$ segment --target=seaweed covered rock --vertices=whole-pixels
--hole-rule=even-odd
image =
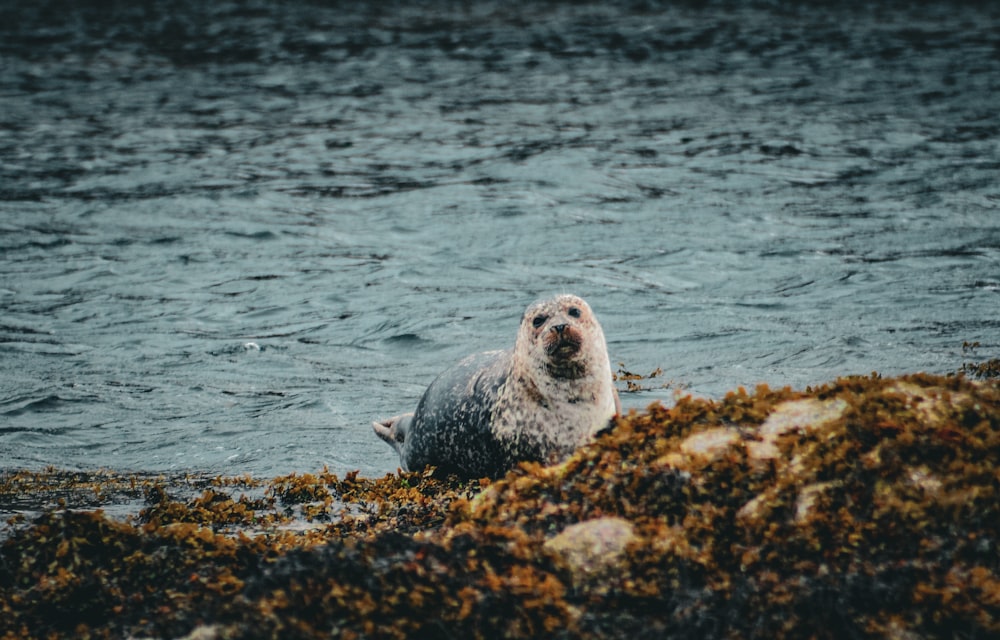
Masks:
[[[0,551],[0,636],[11,637],[323,638],[502,637],[627,638],[678,637],[993,637],[1000,634],[1000,383],[916,374],[899,378],[849,377],[815,389],[735,391],[718,401],[689,398],[623,417],[595,441],[555,468],[529,463],[496,483],[457,483],[411,474],[374,479],[308,473],[261,483],[216,481],[199,494],[178,498],[169,483],[145,490],[146,506],[131,519],[113,519],[100,512],[48,508],[32,522],[13,522]],[[0,499],[29,485],[16,473],[0,481]],[[254,483],[257,495],[234,495]]]
[[[571,522],[612,515],[633,521],[639,539],[632,543],[612,588],[599,603],[588,602],[590,614],[622,619],[605,629],[626,629],[633,614],[643,612],[629,636],[654,627],[679,635],[710,635],[852,637],[895,635],[906,629],[921,635],[964,633],[971,637],[1000,634],[1000,554],[996,548],[1000,523],[1000,407],[997,383],[971,383],[962,379],[917,376],[885,381],[877,377],[847,379],[802,393],[759,388],[753,396],[739,390],[718,403],[683,398],[674,408],[651,407],[647,414],[627,416],[595,446],[581,452],[563,466],[507,480],[489,488],[455,519],[466,523],[514,526],[540,539],[549,536],[553,521]]]

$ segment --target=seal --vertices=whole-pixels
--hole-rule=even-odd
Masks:
[[[615,389],[603,331],[587,302],[575,295],[561,295],[534,303],[524,313],[513,349],[480,353],[468,357],[441,373],[424,392],[414,412],[373,423],[375,433],[398,451],[403,471],[414,471],[432,465],[441,474],[453,474],[463,478],[500,477],[520,461],[554,462],[566,457],[607,425],[622,409]]]

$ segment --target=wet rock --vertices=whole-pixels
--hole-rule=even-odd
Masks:
[[[713,459],[718,457],[733,445],[741,440],[739,432],[735,429],[729,428],[716,428],[694,434],[685,439],[680,445],[680,451],[690,456],[697,456],[709,459]]]
[[[220,640],[226,637],[224,628],[219,625],[203,625],[197,627],[188,634],[177,640]]]
[[[774,459],[781,455],[776,441],[781,437],[794,431],[813,432],[822,429],[840,418],[848,405],[844,399],[836,398],[825,400],[808,398],[782,403],[775,407],[758,431],[760,441],[747,443],[748,452],[751,458],[758,460]]]
[[[601,574],[611,570],[619,563],[628,544],[636,540],[633,524],[627,520],[615,517],[604,517],[570,525],[543,545],[546,549],[562,557],[576,576],[584,576]]]

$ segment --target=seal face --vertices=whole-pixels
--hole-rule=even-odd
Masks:
[[[562,295],[530,305],[523,315],[513,349],[471,355],[438,376],[424,393],[414,412],[373,423],[374,432],[398,451],[403,470],[417,470],[432,464],[441,473],[451,473],[465,478],[498,477],[521,461],[549,462],[566,457],[606,425],[620,410],[620,401],[613,382],[603,331],[588,304],[576,295]]]

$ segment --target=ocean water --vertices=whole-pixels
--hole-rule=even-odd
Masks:
[[[851,374],[955,371],[969,357],[998,357],[1000,342],[1000,8],[982,3],[643,2],[155,3],[52,2],[0,4],[0,469],[45,467],[271,475],[329,469],[379,475],[395,470],[399,460],[371,431],[370,421],[410,410],[436,373],[470,352],[512,346],[522,309],[538,297],[568,291],[585,296],[603,323],[612,362],[638,374],[663,369],[641,393],[622,393],[626,408],[673,402],[676,393],[718,396],[741,385],[804,386]]]

